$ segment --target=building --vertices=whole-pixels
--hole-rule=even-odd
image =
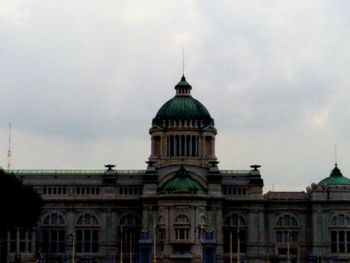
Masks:
[[[304,192],[269,192],[263,195],[263,181],[257,164],[246,170],[220,170],[215,152],[215,142],[216,130],[213,119],[205,107],[191,96],[191,87],[184,76],[175,87],[176,95],[162,106],[154,118],[149,132],[151,137],[151,153],[145,170],[117,170],[111,164],[100,170],[12,170],[15,174],[23,178],[25,184],[32,185],[42,196],[45,202],[43,212],[36,228],[29,230],[16,229],[9,231],[7,243],[9,261],[40,261],[48,263],[69,262],[77,263],[94,262],[98,263],[143,262],[183,263],[276,262],[350,262],[350,179],[343,176],[336,164],[329,177],[311,186]]]

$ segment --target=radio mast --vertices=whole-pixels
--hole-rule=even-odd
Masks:
[[[7,152],[8,162],[7,169],[10,170],[11,168],[11,134],[12,130],[11,123],[9,123],[9,130],[8,145],[8,154]]]

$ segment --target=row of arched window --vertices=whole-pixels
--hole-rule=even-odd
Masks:
[[[44,216],[42,220],[42,225],[41,242],[43,251],[47,253],[61,253],[65,252],[67,242],[74,240],[77,253],[89,253],[98,252],[99,248],[100,223],[97,216],[91,213],[85,213],[78,216],[75,225],[75,230],[74,234],[67,232],[67,225],[63,215],[58,213],[51,213]],[[239,239],[240,253],[246,253],[246,248],[248,224],[246,220],[243,216],[235,214],[229,214],[224,218],[223,225],[224,249],[224,253],[237,252]],[[297,244],[300,238],[299,233],[299,224],[295,216],[288,214],[284,214],[277,218],[274,225],[275,237],[276,244],[283,245],[277,249],[280,255],[286,252],[284,247],[288,242],[292,252],[297,250]],[[350,253],[350,216],[343,214],[338,214],[331,218],[329,227],[330,231],[331,253]],[[120,242],[131,245],[122,248],[124,252],[133,251],[137,251],[141,222],[139,217],[134,214],[125,214],[120,220],[117,230]],[[8,247],[10,252],[29,252],[33,251],[34,232],[30,230],[13,229],[8,232]],[[176,217],[174,222],[175,240],[188,240],[190,237],[191,224],[188,216],[181,214]],[[166,238],[165,223],[164,218],[159,217],[159,239],[162,243]],[[205,227],[207,219],[203,218],[198,229]],[[202,233],[198,230],[199,235]]]
[[[80,214],[75,223],[74,233],[67,233],[67,226],[63,215],[58,213],[51,213],[43,217],[42,224],[42,248],[44,253],[64,253],[65,251],[67,242],[74,242],[76,246],[76,253],[94,253],[99,251],[100,229],[100,224],[96,215],[89,213]],[[138,244],[139,236],[139,232],[141,228],[141,223],[139,218],[134,214],[126,214],[120,218],[120,224],[118,234],[120,242],[124,242],[127,244],[132,244],[129,246],[135,250]],[[124,252],[128,251],[128,247],[122,248]]]

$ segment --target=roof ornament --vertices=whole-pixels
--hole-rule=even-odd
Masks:
[[[254,164],[249,166],[251,167],[253,171],[258,171],[258,170],[261,166],[262,165]]]
[[[105,164],[107,165],[103,165],[107,168],[107,171],[112,171],[115,166],[116,165],[110,164]]]

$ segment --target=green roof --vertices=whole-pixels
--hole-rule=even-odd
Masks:
[[[162,126],[163,121],[174,120],[192,120],[203,121],[203,125],[213,124],[214,122],[205,106],[188,94],[189,95],[176,94],[173,98],[167,101],[159,110],[153,120],[155,123]],[[181,88],[186,88],[191,89],[191,87],[183,76],[181,80],[175,87],[176,89]]]
[[[344,185],[350,185],[350,179],[346,177],[343,176],[340,170],[337,166],[337,164],[335,164],[335,166],[331,172],[330,176],[326,178],[319,182],[320,185],[339,186]]]
[[[164,183],[164,185],[160,188],[160,192],[175,193],[196,192],[200,191],[204,191],[204,189],[202,185],[197,181],[191,177],[187,170],[183,167],[181,167],[177,172],[175,176]]]
[[[106,171],[106,169],[13,169],[5,171],[12,173],[19,175],[34,174],[36,175],[41,174],[52,174],[56,175],[61,174],[104,174]],[[117,173],[122,174],[141,174],[145,173],[145,170],[115,170]]]

